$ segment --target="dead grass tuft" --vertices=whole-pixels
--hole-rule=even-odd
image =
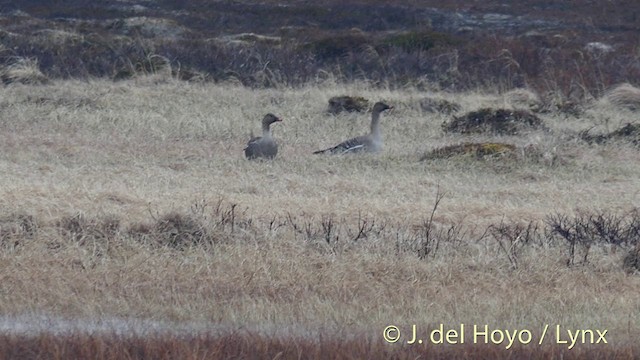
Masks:
[[[450,114],[455,113],[461,110],[461,106],[457,103],[444,99],[429,97],[420,100],[420,107],[423,111],[433,113],[437,113]]]
[[[10,247],[14,248],[20,245],[26,240],[34,237],[38,229],[38,224],[33,216],[28,214],[13,214],[0,218],[0,246],[5,248]]]
[[[159,81],[165,81],[172,78],[174,73],[171,62],[167,57],[155,54],[149,54],[145,56],[135,59],[128,59],[122,67],[118,69],[113,77],[114,81],[124,80],[136,77],[155,77]]]
[[[183,249],[188,247],[214,243],[214,239],[203,222],[189,215],[185,215],[175,212],[170,212],[157,220],[152,230],[156,236],[156,240],[159,245],[179,249]]]
[[[188,212],[171,211],[161,216],[154,218],[152,222],[133,222],[128,229],[127,234],[139,242],[156,247],[167,247],[182,250],[193,247],[209,248],[213,245],[229,239],[241,240],[245,234],[252,230],[253,219],[236,214],[236,204],[226,204],[222,200],[218,200],[215,206],[211,207],[204,201],[196,202]],[[240,235],[237,230],[243,230]]]
[[[140,222],[130,225],[127,233],[135,240],[153,247],[166,247],[183,250],[195,246],[205,246],[213,244],[215,240],[210,230],[202,220],[197,218],[190,214],[182,214],[174,211],[166,214],[157,219],[152,223],[144,222]]]
[[[511,158],[516,155],[516,146],[511,144],[501,143],[463,143],[461,144],[451,145],[435,149],[424,154],[420,159],[420,161],[438,159],[442,159],[460,156],[467,157],[472,157],[476,159],[491,159],[507,157]]]
[[[510,104],[515,108],[520,108],[530,110],[536,112],[542,110],[543,106],[543,102],[539,95],[535,92],[529,89],[519,88],[506,92],[503,96],[506,102]]]
[[[607,134],[597,134],[593,135],[589,133],[590,129],[580,132],[580,138],[589,143],[603,144],[613,140],[616,142],[628,142],[640,147],[640,124],[632,124],[628,123],[622,127]]]
[[[620,107],[635,111],[640,109],[640,89],[632,85],[627,83],[623,83],[613,87],[605,93],[604,98],[606,100],[612,104]]]
[[[484,108],[477,111],[470,112],[460,117],[454,117],[454,121],[442,123],[442,127],[445,132],[468,134],[489,132],[493,134],[510,135],[518,134],[525,130],[544,129],[543,121],[535,115],[528,111],[522,110],[515,110]]]
[[[630,250],[628,254],[624,257],[623,262],[623,267],[627,273],[632,273],[636,271],[640,271],[640,245],[637,245],[634,249]]]
[[[79,213],[75,215],[63,217],[56,224],[62,235],[82,244],[89,239],[106,241],[113,240],[120,230],[120,219],[114,216],[107,216],[100,218],[95,218],[89,219],[84,215]]]
[[[329,103],[328,105],[327,112],[331,114],[338,114],[344,111],[349,112],[362,112],[366,111],[369,106],[369,101],[363,97],[353,96],[337,96],[329,99]]]
[[[31,58],[13,57],[9,63],[0,68],[0,78],[4,84],[18,83],[30,85],[39,85],[48,83],[49,79],[40,71],[38,59]]]

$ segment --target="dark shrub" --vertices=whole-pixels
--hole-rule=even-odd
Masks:
[[[580,137],[585,141],[589,143],[603,144],[611,140],[616,141],[628,141],[637,146],[640,146],[640,124],[626,124],[626,125],[614,131],[607,134],[597,134],[595,135],[589,134],[590,129],[587,130],[580,133]]]
[[[354,33],[343,35],[326,37],[310,43],[304,46],[304,48],[313,51],[317,59],[322,60],[331,60],[343,57],[351,52],[357,52],[365,45],[370,44],[370,40],[362,33]]]
[[[437,46],[450,46],[460,43],[457,39],[448,34],[432,31],[410,31],[390,36],[383,41],[383,44],[390,46],[395,46],[400,48],[407,52],[412,52],[428,50]]]
[[[444,131],[464,134],[489,132],[495,134],[512,135],[517,134],[524,130],[544,128],[542,120],[532,113],[524,110],[513,110],[485,108],[477,111],[470,112],[463,116],[459,117],[454,117],[453,121],[442,125]]]
[[[635,271],[640,271],[640,246],[633,249],[627,254],[623,260],[623,266],[624,270],[628,273],[632,273]]]
[[[464,144],[452,145],[435,149],[423,155],[420,159],[420,161],[449,158],[456,156],[469,156],[481,159],[514,155],[517,147],[511,144],[499,143],[462,143]]]
[[[369,105],[369,101],[363,97],[343,96],[337,96],[329,99],[329,103],[328,107],[327,112],[333,114],[337,114],[344,111],[351,112],[365,112]]]

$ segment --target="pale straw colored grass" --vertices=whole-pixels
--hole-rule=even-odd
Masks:
[[[633,110],[640,110],[640,89],[630,84],[626,83],[621,83],[623,84],[618,84],[610,88],[605,94],[603,100],[617,107],[621,108],[625,108]]]
[[[253,327],[290,326],[381,331],[385,324],[487,323],[498,328],[527,328],[539,333],[541,324],[548,323],[581,328],[609,328],[612,342],[630,342],[640,327],[639,277],[625,274],[620,265],[624,254],[600,245],[592,250],[590,266],[567,268],[565,247],[526,248],[515,271],[493,243],[471,241],[491,223],[540,221],[555,211],[571,215],[580,209],[626,211],[639,204],[640,152],[627,144],[588,147],[569,135],[603,121],[596,108],[585,119],[566,119],[550,115],[543,117],[553,132],[498,139],[521,146],[534,142],[545,151],[552,151],[562,160],[551,166],[533,161],[487,162],[468,160],[417,161],[425,150],[469,139],[443,134],[439,126],[448,116],[422,113],[414,103],[426,94],[415,91],[376,90],[363,85],[331,85],[279,90],[253,90],[228,85],[188,84],[172,81],[148,86],[136,81],[116,83],[95,80],[87,82],[62,82],[34,87],[15,85],[0,89],[0,205],[6,213],[28,213],[37,217],[42,232],[19,248],[1,250],[0,313],[5,314],[47,313],[69,317],[129,317]],[[123,235],[105,253],[65,238],[53,227],[59,218],[79,212],[93,218],[111,214],[121,220],[124,228],[172,210],[187,213],[192,204],[203,199],[211,206],[221,198],[225,204],[237,204],[238,218],[253,221],[251,226],[228,235],[229,241],[211,247],[184,250],[152,249]],[[437,190],[447,193],[434,218],[438,227],[460,222],[470,231],[466,244],[444,247],[434,259],[420,260],[414,253],[396,250],[397,239],[378,235],[351,244],[345,237],[333,252],[320,241],[307,241],[286,225],[267,231],[270,220],[285,222],[288,214],[318,226],[323,217],[331,216],[354,228],[360,216],[409,232],[430,214]],[[350,157],[313,156],[312,151],[368,131],[369,114],[329,116],[324,113],[330,96],[353,94],[399,106],[382,118],[386,150],[381,154]],[[241,152],[252,131],[257,135],[261,117],[269,111],[285,119],[273,127],[282,149],[274,161],[248,162]],[[468,111],[502,102],[499,97],[489,94],[442,94]],[[492,138],[478,135],[473,141]]]
[[[0,68],[0,76],[5,83],[14,83],[14,82],[33,85],[47,83],[48,79],[40,70],[38,60],[33,58],[15,57],[6,65]]]

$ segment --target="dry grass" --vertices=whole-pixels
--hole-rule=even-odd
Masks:
[[[503,94],[506,103],[508,103],[517,108],[521,108],[535,111],[539,110],[543,108],[543,102],[539,95],[535,92],[529,89],[520,88],[514,89]]]
[[[439,126],[450,115],[422,113],[418,104],[426,96],[441,96],[412,90],[373,90],[365,84],[341,85],[327,84],[296,89],[256,90],[222,84],[186,84],[168,79],[147,84],[144,79],[113,83],[103,81],[63,82],[37,86],[16,84],[0,89],[0,206],[3,210],[0,252],[0,315],[21,317],[46,316],[68,319],[145,319],[194,328],[250,331],[228,354],[253,341],[264,356],[276,357],[282,343],[272,337],[313,339],[314,348],[300,340],[299,347],[318,354],[323,346],[337,351],[354,342],[346,338],[337,342],[327,334],[349,334],[365,342],[353,356],[368,357],[383,345],[383,358],[427,354],[425,348],[381,343],[383,327],[394,323],[406,330],[412,323],[429,330],[438,325],[477,324],[506,329],[529,329],[537,340],[545,323],[576,329],[608,329],[609,347],[594,346],[604,356],[630,358],[639,353],[635,340],[640,328],[640,278],[622,265],[628,249],[601,243],[591,246],[588,263],[567,267],[568,248],[563,241],[547,233],[517,252],[517,269],[498,244],[482,233],[492,224],[542,222],[550,213],[573,214],[580,209],[625,212],[638,206],[637,179],[640,175],[639,150],[627,144],[590,145],[574,139],[580,129],[625,121],[624,115],[590,109],[590,116],[575,120],[552,114],[540,115],[551,131],[496,138],[519,147],[532,145],[561,159],[553,164],[532,161],[486,162],[457,158],[418,162],[420,156],[430,149],[467,141],[497,141],[487,134],[468,136],[443,134]],[[329,98],[347,93],[398,106],[381,120],[386,149],[381,155],[314,157],[312,151],[330,142],[367,131],[368,114],[345,113],[334,116],[325,114]],[[267,112],[279,113],[285,121],[274,132],[282,148],[275,161],[247,162],[241,152],[257,121]],[[472,93],[449,95],[467,112],[501,103],[500,96]],[[424,257],[419,248],[435,238],[439,247]],[[199,345],[220,347],[219,338],[209,334]],[[99,350],[112,340],[85,339]],[[53,346],[58,340],[45,337],[40,340],[60,350],[76,345]],[[1,341],[6,348],[22,339],[8,335]],[[431,218],[438,190],[445,195]],[[562,356],[555,347],[548,348],[550,356]],[[289,358],[295,350],[280,349]],[[578,345],[577,355],[589,347]]]
[[[33,58],[14,57],[5,65],[0,68],[0,78],[4,84],[18,83],[34,85],[44,84],[48,82],[48,78],[40,71],[38,60]]]
[[[613,87],[605,93],[604,99],[609,102],[615,106],[622,108],[626,108],[632,110],[636,110],[640,109],[640,89],[628,83],[620,84]]]
[[[510,144],[500,143],[464,143],[451,145],[441,148],[435,149],[429,153],[425,153],[420,159],[421,161],[433,159],[444,159],[456,156],[462,156],[473,157],[478,159],[491,158],[498,158],[512,156],[516,154],[516,147]]]

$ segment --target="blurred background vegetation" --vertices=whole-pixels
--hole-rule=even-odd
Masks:
[[[28,1],[0,1],[0,63],[7,67],[27,59],[47,78],[109,77],[115,80],[162,72],[190,81],[231,81],[254,87],[296,86],[330,79],[339,82],[366,81],[372,84],[391,88],[411,86],[454,91],[488,88],[500,91],[526,86],[542,93],[552,92],[579,101],[586,97],[598,97],[611,85],[623,82],[640,83],[640,54],[638,39],[640,3],[618,1],[598,2],[576,0],[559,3],[530,0],[511,3],[454,1],[449,2],[396,0],[392,1],[324,1],[311,3],[300,1],[206,1],[202,0],[116,1]],[[4,82],[14,81],[5,76]]]

